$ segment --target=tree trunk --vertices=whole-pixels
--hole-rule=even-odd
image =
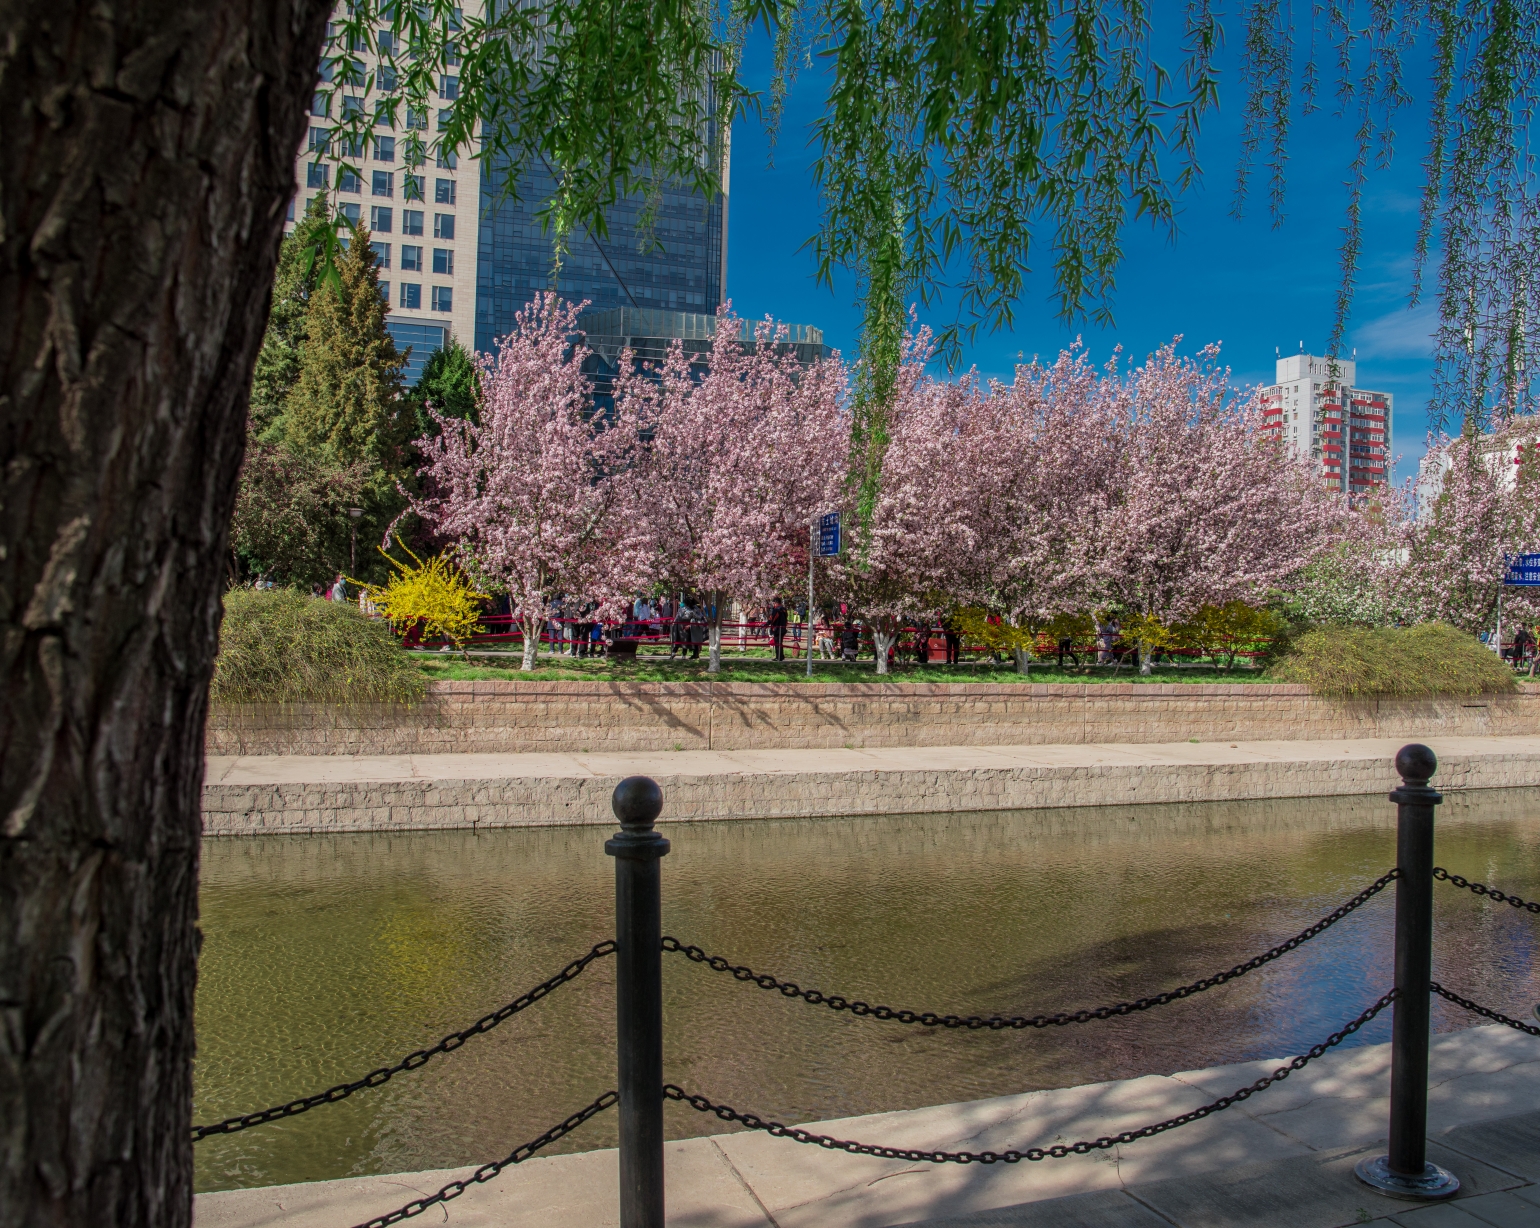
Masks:
[[[536,665],[536,657],[545,619],[527,616],[523,620],[523,650],[521,671],[532,671]]]
[[[1011,649],[1018,673],[1024,676],[1030,676],[1031,654],[1028,649],[1019,646]]]
[[[880,629],[874,625],[873,630],[873,638],[876,661],[876,674],[885,675],[889,673],[889,650],[896,641],[898,635],[894,632]]]
[[[147,0],[109,5],[11,0],[0,54],[0,388],[0,1054],[0,1222],[9,1227],[181,1228],[190,1223],[193,1161],[189,1139],[200,813],[207,688],[217,644],[227,532],[241,459],[248,389],[330,5],[313,0]]]
[[[709,630],[708,673],[719,673],[721,668],[721,590],[713,590],[712,616]]]

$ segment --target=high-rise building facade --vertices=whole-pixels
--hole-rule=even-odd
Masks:
[[[468,348],[491,353],[497,338],[512,330],[515,312],[545,289],[597,309],[620,308],[714,314],[725,294],[727,207],[725,165],[723,194],[713,201],[683,188],[665,188],[649,228],[643,225],[641,200],[624,199],[610,210],[608,233],[598,237],[580,228],[558,268],[551,233],[542,231],[537,212],[555,191],[554,175],[541,163],[521,176],[516,199],[504,195],[497,168],[467,154],[442,156],[421,167],[404,166],[405,133],[380,124],[362,148],[330,151],[328,131],[335,117],[373,104],[322,84],[313,102],[309,135],[296,157],[297,194],[289,209],[287,231],[315,196],[322,195],[350,221],[367,225],[389,311],[387,327],[401,348],[411,347],[407,380],[414,383],[428,355],[454,337]],[[448,71],[439,78],[439,109],[400,115],[397,122],[423,130],[441,128],[459,91],[459,78]],[[360,169],[358,174],[339,172],[336,154]],[[367,71],[375,68],[372,54],[357,52]]]
[[[1393,416],[1393,394],[1356,387],[1356,361],[1326,358],[1303,353],[1277,359],[1274,385],[1263,390],[1264,430],[1275,435],[1296,456],[1317,461],[1327,488],[1361,495],[1390,481]]]

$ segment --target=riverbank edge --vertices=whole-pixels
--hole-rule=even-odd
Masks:
[[[1364,1155],[1382,1154],[1388,1127],[1389,1044],[1332,1051],[1263,1094],[1175,1131],[1106,1151],[1037,1164],[931,1165],[827,1151],[752,1131],[669,1141],[666,1154],[670,1222],[706,1228],[874,1228],[878,1225],[1066,1227],[1085,1224],[1327,1228],[1402,1217],[1417,1206],[1377,1196],[1355,1181],[1351,1166]],[[1494,1025],[1438,1036],[1430,1047],[1429,1159],[1453,1170],[1463,1183],[1455,1207],[1468,1206],[1478,1217],[1516,1198],[1521,1209],[1540,1206],[1540,1112],[1540,1040]],[[809,1124],[809,1130],[893,1147],[982,1151],[1109,1135],[1188,1111],[1276,1070],[1279,1059]],[[485,1185],[474,1185],[452,1205],[455,1224],[509,1228],[610,1228],[618,1223],[618,1153],[611,1149],[532,1159]],[[380,1215],[475,1171],[467,1168],[199,1194],[194,1203],[195,1228],[330,1228]],[[1510,1215],[1477,1222],[1521,1222]]]
[[[1365,795],[1389,792],[1398,782],[1392,763],[1400,738],[1323,742],[1294,741],[796,751],[683,752],[674,754],[572,755],[276,756],[210,758],[203,794],[204,835],[235,836],[582,825],[613,826],[609,795],[623,777],[651,775],[664,790],[666,821],[733,820],[940,813]],[[1434,784],[1448,791],[1540,786],[1540,737],[1428,738],[1440,762]]]
[[[1073,684],[923,683],[531,682],[499,681],[433,682],[421,704],[266,704],[214,705],[205,730],[208,755],[363,755],[661,751],[1044,745],[1273,739],[1404,738],[1540,734],[1540,684],[1522,683],[1514,694],[1418,699],[1333,700],[1293,683],[1095,683]]]

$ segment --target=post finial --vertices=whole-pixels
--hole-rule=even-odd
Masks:
[[[1407,785],[1426,785],[1429,779],[1435,774],[1438,765],[1435,753],[1427,745],[1413,743],[1406,745],[1399,750],[1395,758],[1394,765],[1397,772]]]
[[[661,790],[656,781],[644,776],[632,776],[621,781],[616,787],[612,796],[612,809],[623,829],[629,832],[650,832],[661,811],[663,802]]]

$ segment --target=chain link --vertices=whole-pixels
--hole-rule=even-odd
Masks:
[[[1540,1036],[1540,1026],[1525,1023],[1488,1008],[1482,1006],[1451,991],[1436,982],[1431,982],[1430,989],[1435,993],[1465,1009],[1489,1019],[1535,1036]]]
[[[1393,989],[1339,1031],[1270,1074],[1220,1099],[1165,1121],[1110,1136],[1041,1148],[1013,1149],[1002,1152],[952,1152],[897,1148],[840,1139],[788,1126],[712,1102],[702,1096],[691,1094],[674,1085],[664,1086],[664,1097],[688,1104],[692,1108],[770,1135],[832,1150],[914,1162],[982,1164],[1032,1162],[1107,1149],[1156,1135],[1217,1113],[1281,1081],[1357,1031],[1394,1001],[1398,992]]]
[[[606,940],[572,962],[555,975],[462,1031],[451,1033],[429,1048],[413,1052],[394,1065],[377,1069],[356,1081],[337,1085],[323,1092],[260,1111],[231,1118],[212,1124],[192,1127],[191,1135],[193,1143],[214,1135],[229,1134],[299,1114],[321,1105],[339,1102],[364,1089],[382,1086],[397,1074],[418,1069],[437,1054],[451,1052],[475,1036],[488,1032],[513,1015],[540,1001],[555,989],[577,977],[594,961],[616,952],[615,940]]]
[[[359,1225],[354,1228],[385,1228],[422,1213],[431,1206],[449,1201],[465,1193],[471,1183],[485,1183],[497,1177],[503,1169],[527,1159],[550,1143],[559,1139],[601,1112],[616,1104],[619,1098],[617,1091],[611,1090],[535,1139],[518,1147],[505,1159],[483,1165],[467,1178],[449,1183],[434,1194],[409,1203],[397,1210]]]
[[[1235,979],[1297,948],[1357,909],[1398,877],[1399,871],[1393,869],[1322,919],[1285,942],[1231,969],[1153,996],[1077,1012],[1031,1016],[959,1016],[892,1008],[802,988],[796,984],[754,971],[666,935],[662,941],[664,950],[681,954],[716,971],[731,973],[735,979],[818,1005],[864,1017],[932,1027],[975,1030],[1036,1029],[1082,1023],[1129,1014],[1183,999]]]
[[[1435,879],[1447,881],[1456,887],[1468,890],[1479,896],[1484,896],[1530,912],[1540,914],[1540,903],[1527,901],[1518,896],[1506,894],[1500,890],[1478,883],[1474,883],[1459,875],[1451,873],[1440,867],[1435,867],[1432,873]]]

